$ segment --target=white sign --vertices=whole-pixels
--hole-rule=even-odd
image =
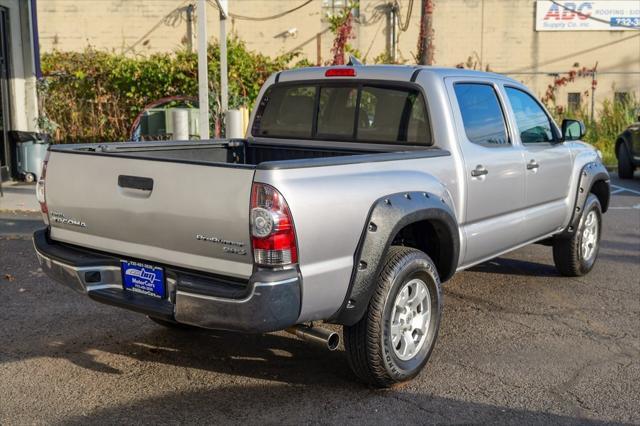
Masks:
[[[589,1],[559,1],[537,0],[536,5],[536,31],[601,31],[640,30],[640,0],[611,0]]]

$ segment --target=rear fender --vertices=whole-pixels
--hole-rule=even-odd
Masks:
[[[450,244],[442,247],[440,267],[441,280],[445,281],[453,275],[457,267],[460,248],[459,233],[454,213],[442,197],[424,192],[408,192],[390,195],[378,199],[371,208],[354,257],[354,266],[348,292],[340,309],[329,321],[335,323],[346,325],[353,325],[363,317],[377,284],[377,278],[384,266],[383,262],[389,247],[400,230],[413,223],[428,220],[437,225],[438,235],[445,233]]]

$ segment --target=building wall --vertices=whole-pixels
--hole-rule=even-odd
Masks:
[[[35,131],[37,124],[37,107],[35,65],[33,50],[30,15],[30,2],[23,0],[0,0],[0,6],[7,8],[9,17],[9,33],[8,48],[10,52],[9,75],[8,83],[10,98],[10,130]]]
[[[598,66],[596,101],[612,98],[615,91],[640,93],[640,31],[535,32],[535,0],[435,0],[435,60],[437,65],[450,66],[468,62],[479,68],[508,74],[530,86],[540,96],[553,79],[548,73],[569,71],[576,64],[588,67]],[[138,0],[38,0],[41,50],[81,50],[88,46],[132,54],[142,54],[179,49],[185,45],[187,32],[186,12],[182,9],[189,1],[169,0],[142,1]],[[268,55],[275,55],[298,49],[313,63],[320,55],[322,62],[329,61],[332,38],[322,17],[327,0],[315,0],[310,4],[279,19],[258,22],[230,18],[228,28],[244,40],[250,48]],[[360,0],[360,24],[355,25],[356,38],[350,42],[369,62],[385,51],[387,34],[386,18],[380,10],[388,0]],[[303,0],[229,0],[231,13],[248,16],[271,16],[300,5]],[[413,64],[419,28],[420,0],[415,0],[407,31],[398,34],[398,58]],[[566,104],[566,92],[583,92],[591,89],[591,79],[582,78],[559,91],[559,104]],[[217,11],[210,5],[207,11],[209,37],[216,38],[219,32]],[[401,21],[406,22],[409,0],[399,0]],[[320,34],[320,52],[317,48],[317,34]]]

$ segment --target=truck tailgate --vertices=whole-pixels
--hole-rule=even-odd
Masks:
[[[237,277],[250,277],[252,270],[249,228],[249,203],[254,170],[249,167],[231,167],[170,162],[100,155],[80,154],[52,150],[46,176],[46,197],[49,213],[52,239],[120,255],[125,259],[147,261]]]

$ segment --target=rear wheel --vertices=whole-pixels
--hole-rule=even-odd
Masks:
[[[554,240],[553,247],[553,255],[555,266],[562,275],[574,277],[585,275],[592,269],[596,261],[598,253],[602,226],[602,216],[600,203],[598,199],[594,194],[589,194],[577,229],[570,238],[558,238]]]
[[[622,179],[633,179],[634,169],[631,157],[628,152],[624,143],[619,145],[617,154],[618,160],[618,176]]]
[[[373,296],[364,317],[355,325],[344,327],[345,346],[351,368],[362,381],[378,387],[388,387],[396,383],[410,380],[420,372],[428,360],[435,343],[439,327],[442,300],[439,276],[431,259],[424,253],[416,249],[397,246],[392,246],[389,250]]]

